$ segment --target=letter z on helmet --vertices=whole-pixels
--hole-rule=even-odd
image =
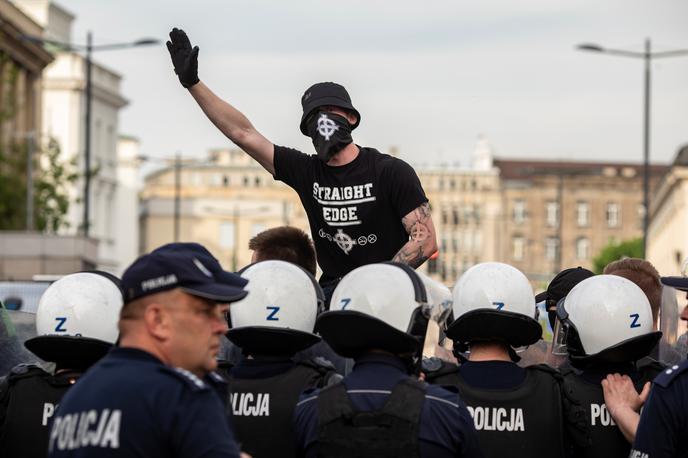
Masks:
[[[560,301],[557,307],[558,326],[555,331],[554,346],[564,344],[570,359],[574,365],[584,365],[595,362],[609,363],[628,362],[634,361],[648,355],[663,333],[654,331],[651,308],[647,297],[637,285],[625,278],[613,275],[598,275],[587,279],[576,285],[566,297]]]
[[[406,265],[390,262],[362,266],[350,272],[340,281],[333,294],[330,304],[330,310],[320,315],[316,323],[316,329],[333,350],[344,357],[354,358],[371,349],[381,349],[397,354],[416,354],[420,351],[421,337],[415,333],[424,335],[425,329],[417,324],[419,320],[427,322],[425,315],[428,304],[425,286],[415,271]]]
[[[324,303],[324,294],[314,277],[299,266],[284,261],[269,260],[252,264],[241,271],[240,275],[249,281],[246,288],[249,293],[245,298],[231,305],[227,318],[231,328],[226,334],[227,338],[242,349],[245,353],[269,355],[280,354],[291,355],[320,341],[320,337],[312,334],[317,314],[322,310]]]
[[[36,314],[36,325],[37,337],[25,341],[26,348],[46,361],[55,362],[65,367],[78,368],[90,365],[105,355],[116,341],[119,335],[117,325],[124,298],[117,278],[104,272],[92,271],[71,274],[61,278],[49,286],[41,297]]]
[[[475,265],[467,270],[458,280],[453,291],[453,308],[455,319],[445,333],[457,343],[457,350],[465,351],[470,343],[476,341],[501,341],[513,348],[521,347],[533,344],[541,338],[542,329],[537,319],[538,313],[532,288],[526,276],[516,268],[502,263],[488,262]]]

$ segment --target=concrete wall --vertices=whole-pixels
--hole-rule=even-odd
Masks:
[[[98,247],[97,240],[80,237],[51,235],[29,232],[8,232],[0,232],[0,280],[30,281],[37,275],[62,275],[96,267]]]

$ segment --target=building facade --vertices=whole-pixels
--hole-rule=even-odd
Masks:
[[[499,171],[493,164],[492,151],[487,141],[481,138],[478,142],[469,167],[450,166],[438,167],[420,167],[416,169],[431,206],[433,222],[436,230],[439,252],[420,267],[421,271],[446,284],[453,285],[461,274],[471,266],[483,262],[499,260],[499,231],[501,223],[501,205]]]
[[[593,259],[607,244],[642,237],[643,214],[642,166],[637,164],[539,161],[521,160],[498,160],[494,162],[500,171],[503,216],[499,243],[500,259],[519,268],[534,282],[548,282],[556,273],[565,268],[579,266],[591,269]],[[653,165],[651,169],[651,196],[668,167]]]
[[[648,234],[648,242],[647,259],[657,268],[661,275],[668,276],[686,274],[684,264],[688,255],[688,237],[686,237],[686,228],[688,228],[688,144],[680,149],[670,169],[653,195],[650,207],[650,222]]]
[[[581,266],[592,269],[592,260],[607,244],[642,237],[642,166],[637,164],[539,161],[529,160],[494,160],[488,144],[481,139],[472,156],[471,166],[417,167],[418,174],[430,202],[440,250],[419,269],[450,286],[470,267],[481,262],[498,261],[513,265],[525,273],[537,288],[544,287],[558,271],[568,267]],[[309,231],[307,219],[296,193],[287,186],[276,180],[241,150],[216,150],[204,161],[182,161],[177,175],[173,166],[166,167],[146,177],[142,199],[141,228],[141,252],[175,240],[175,219],[178,226],[178,240],[203,242],[226,266],[239,267],[251,261],[247,245],[252,236],[267,228],[287,224]],[[651,190],[653,195],[668,167],[655,165],[651,167]],[[179,203],[175,212],[175,195],[179,196]]]
[[[0,0],[0,146],[6,147],[14,143],[24,143],[35,132],[41,129],[41,83],[43,70],[53,59],[52,55],[36,44],[22,38],[27,35],[41,35],[43,31],[42,27],[11,2],[4,0]]]
[[[291,225],[310,233],[306,216],[297,194],[286,185],[276,180],[242,150],[212,150],[207,160],[181,160],[178,165],[172,164],[147,176],[141,196],[140,231],[140,252],[147,252],[163,244],[175,241],[197,242],[206,246],[220,261],[223,265],[235,270],[250,263],[251,255],[248,246],[249,239],[263,230],[280,225]]]
[[[118,160],[119,111],[128,103],[121,93],[121,76],[116,72],[93,61],[92,70],[91,132],[91,164],[89,236],[98,240],[98,265],[100,269],[118,273],[129,259],[121,256],[122,250],[121,243],[128,243],[117,231],[117,222],[124,218],[128,219],[134,216],[119,212],[118,205],[122,198],[118,193]],[[86,60],[82,55],[56,47],[52,47],[56,59],[45,70],[43,78],[42,136],[44,140],[51,138],[59,142],[62,163],[70,164],[79,177],[68,189],[70,202],[67,218],[68,225],[59,232],[65,235],[75,235],[83,232],[85,125],[86,107],[85,86]],[[50,0],[17,0],[15,4],[45,28],[43,38],[63,43],[84,43],[86,39],[72,38],[72,26],[75,16]]]

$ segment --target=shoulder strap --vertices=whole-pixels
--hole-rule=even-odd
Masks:
[[[19,364],[11,369],[10,373],[7,376],[7,380],[10,384],[16,381],[24,378],[31,377],[38,375],[50,376],[51,374],[47,372],[42,368],[35,364]]]
[[[688,358],[679,365],[674,365],[666,369],[662,372],[655,378],[654,383],[658,385],[663,387],[667,387],[682,374],[688,371]]]
[[[185,385],[193,391],[200,391],[204,390],[209,389],[208,385],[201,379],[191,372],[187,370],[177,367],[173,367],[161,366],[159,370],[167,374],[172,376],[178,380],[182,381]]]
[[[432,358],[423,358],[422,363],[422,371],[425,375],[428,382],[431,383],[435,380],[443,376],[451,374],[456,372],[458,368],[458,365],[434,357]]]

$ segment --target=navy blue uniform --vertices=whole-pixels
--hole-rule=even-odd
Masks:
[[[629,457],[634,458],[667,458],[688,457],[688,360],[684,360],[680,365],[674,365],[658,375],[654,382],[648,399],[643,409],[632,450]]]
[[[49,456],[54,458],[71,457],[186,457],[238,457],[239,453],[229,422],[215,389],[189,372],[168,367],[148,352],[131,348],[116,348],[88,371],[63,399],[56,413],[49,439]]]
[[[482,457],[472,419],[466,407],[457,394],[436,386],[428,385],[421,412],[419,434],[420,456],[437,458],[448,457]],[[381,409],[395,386],[409,377],[402,361],[394,357],[382,355],[368,355],[357,360],[352,372],[342,381],[355,408],[360,411],[369,411]],[[303,394],[297,406],[294,419],[298,447],[301,456],[316,457],[318,452],[319,420],[317,399],[319,390],[309,390]]]

